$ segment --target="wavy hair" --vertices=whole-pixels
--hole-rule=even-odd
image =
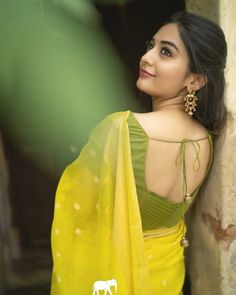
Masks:
[[[193,118],[199,122],[213,134],[219,135],[225,125],[227,118],[227,110],[224,101],[225,78],[224,73],[224,69],[226,64],[227,50],[227,46],[224,34],[220,26],[205,18],[194,14],[183,11],[179,12],[175,12],[165,24],[176,23],[178,26],[181,38],[186,48],[189,58],[189,68],[190,72],[202,75],[207,78],[207,83],[196,92],[198,99],[197,109],[193,116]]]

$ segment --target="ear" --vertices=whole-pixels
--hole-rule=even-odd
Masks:
[[[189,92],[194,89],[194,91],[197,91],[205,85],[206,85],[207,81],[207,79],[206,75],[200,74],[190,74],[189,81],[187,87],[187,88]]]

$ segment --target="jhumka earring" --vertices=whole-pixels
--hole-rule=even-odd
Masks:
[[[196,109],[197,103],[195,102],[199,99],[195,96],[195,92],[193,88],[193,90],[187,94],[184,98],[185,103],[186,101],[185,106],[186,107],[185,111],[191,116],[194,114],[192,113],[196,111]]]

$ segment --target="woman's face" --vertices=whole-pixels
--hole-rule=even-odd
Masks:
[[[188,57],[186,49],[182,41],[176,24],[169,24],[160,28],[151,41],[148,47],[146,54],[143,55],[140,61],[140,74],[137,83],[137,87],[142,91],[153,97],[160,98],[169,98],[184,95],[187,91],[187,85],[189,73],[188,66]]]

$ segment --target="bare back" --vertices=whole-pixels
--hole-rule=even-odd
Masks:
[[[193,143],[191,142],[185,143],[186,178],[188,191],[187,192],[191,194],[199,185],[204,178],[210,158],[211,149],[209,141],[207,137],[208,133],[206,129],[194,120],[177,113],[168,111],[160,111],[148,113],[133,113],[138,122],[148,137],[148,144],[145,165],[145,178],[146,188],[150,191],[167,198],[176,203],[183,201],[183,183],[184,179],[183,172],[183,166],[176,161],[180,151],[182,139],[188,139],[197,140],[199,141]],[[197,155],[197,150],[199,150],[198,158],[200,165],[198,169],[194,170],[193,165]],[[197,139],[206,138],[202,140]]]

